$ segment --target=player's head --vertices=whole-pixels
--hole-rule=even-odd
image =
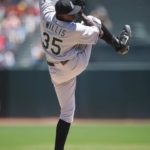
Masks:
[[[57,2],[55,6],[56,13],[56,17],[60,20],[61,20],[69,22],[74,20],[75,19],[77,14],[81,11],[81,7],[77,5],[74,5],[71,0],[61,0],[57,1]]]

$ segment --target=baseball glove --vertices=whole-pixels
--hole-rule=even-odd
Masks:
[[[131,37],[131,29],[130,25],[125,25],[122,31],[118,37],[117,38],[119,45],[120,46],[116,49],[118,53],[124,55],[128,53],[130,45],[129,47],[129,45]]]
[[[81,6],[82,10],[83,9],[85,8],[85,3],[86,5],[85,0],[72,0],[72,1],[74,5],[78,5]]]

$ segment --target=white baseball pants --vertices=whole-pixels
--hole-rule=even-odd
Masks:
[[[75,59],[70,60],[64,65],[60,64],[62,63],[57,64],[53,67],[50,67],[49,65],[49,70],[55,89],[60,106],[61,111],[60,114],[60,119],[61,119],[69,123],[73,122],[74,115],[75,109],[75,98],[76,80],[76,76],[77,76],[83,72],[86,68],[89,62],[89,61],[91,54],[92,45],[88,45],[84,51],[78,53],[77,57],[73,58]]]

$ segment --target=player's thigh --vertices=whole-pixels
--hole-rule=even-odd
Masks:
[[[75,71],[77,72],[77,75],[84,70],[85,70],[85,69],[87,66],[89,62],[90,57],[91,55],[92,45],[87,45],[87,47],[85,48],[86,49],[78,53],[76,57],[69,61],[64,68],[66,68],[66,70]]]

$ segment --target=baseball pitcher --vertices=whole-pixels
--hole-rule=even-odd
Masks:
[[[83,13],[83,9],[85,5],[85,1],[83,0],[39,0],[41,16],[41,36],[42,44],[46,57],[49,71],[51,79],[55,89],[60,106],[60,114],[56,130],[55,150],[64,150],[65,143],[69,130],[70,126],[73,121],[75,109],[75,97],[76,81],[76,77],[84,71],[88,65],[92,49],[92,45],[97,43],[98,39],[104,40],[114,48],[121,54],[127,53],[129,49],[129,42],[131,34],[131,30],[129,25],[126,25],[121,33],[118,37],[114,37],[107,29],[100,20],[92,16],[87,16]],[[74,21],[79,17],[83,20],[82,23]]]

